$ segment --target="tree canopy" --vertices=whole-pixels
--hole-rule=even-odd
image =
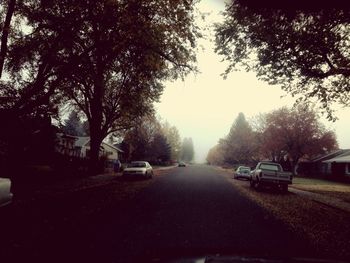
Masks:
[[[226,76],[230,71],[242,68],[251,71],[255,71],[259,78],[271,84],[280,84],[282,88],[293,95],[298,97],[298,101],[310,98],[316,98],[327,113],[329,119],[333,119],[331,103],[336,102],[349,106],[350,76],[350,9],[346,1],[329,1],[325,2],[305,1],[292,1],[288,3],[271,0],[261,2],[250,0],[232,0],[227,4],[225,14],[225,21],[216,26],[216,52],[230,63],[226,71]]]
[[[171,159],[174,161],[179,159],[180,158],[181,144],[181,140],[179,132],[176,126],[172,126],[169,122],[165,121],[167,122],[162,123],[162,131],[166,137],[167,139],[167,141],[171,147]]]
[[[254,156],[255,146],[255,138],[251,126],[246,119],[244,113],[239,113],[237,117],[232,125],[229,133],[221,142],[224,151],[225,161],[229,163],[233,163],[237,164],[242,163],[247,163],[251,162],[252,156]]]
[[[81,120],[79,115],[77,111],[73,110],[69,115],[67,119],[65,120],[64,125],[62,128],[65,133],[69,135],[78,136],[86,136],[85,131],[84,123]]]
[[[153,102],[158,100],[163,90],[163,81],[184,76],[195,69],[195,55],[196,39],[199,35],[194,19],[194,1],[177,0],[173,1],[159,1],[151,0],[141,1],[131,0],[65,1],[51,0],[47,1],[17,1],[15,8],[15,15],[23,24],[9,35],[8,48],[5,52],[4,70],[9,77],[1,79],[0,88],[0,95],[7,102],[0,107],[10,109],[17,115],[40,111],[52,117],[61,103],[71,103],[85,114],[89,124],[91,140],[91,149],[90,156],[92,165],[97,162],[100,143],[108,134],[132,127],[137,117],[153,112]]]
[[[153,163],[162,164],[166,163],[166,162],[170,161],[171,157],[171,147],[167,140],[166,136],[160,132],[158,132],[154,137],[151,146],[152,159]]]
[[[253,119],[254,125],[247,121],[242,113],[239,114],[232,126],[228,135],[219,141],[217,145],[210,150],[207,157],[207,161],[212,164],[241,164],[250,165],[262,160],[269,160],[277,162],[282,162],[286,156],[295,168],[301,158],[310,159],[323,154],[331,152],[338,148],[337,140],[333,131],[326,129],[324,125],[320,122],[318,114],[312,107],[305,105],[300,105],[294,108],[290,108],[284,107],[265,114],[261,114]]]
[[[265,130],[262,135],[263,139],[261,146],[267,156],[275,161],[280,161],[284,155],[288,155],[295,168],[300,158],[312,158],[316,156],[330,152],[338,148],[336,137],[333,131],[326,129],[319,121],[317,113],[311,107],[299,105],[297,108],[291,109],[286,108],[286,107],[273,111],[266,115],[266,121],[267,125]]]
[[[123,139],[122,146],[124,153],[126,161],[146,160],[154,164],[163,164],[171,160],[172,145],[169,141],[169,134],[165,133],[164,128],[158,119],[153,115],[148,115],[139,119],[136,125],[130,129],[126,132]],[[172,126],[168,123],[169,127],[176,127]]]

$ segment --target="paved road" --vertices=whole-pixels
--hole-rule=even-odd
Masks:
[[[213,168],[206,166],[190,166],[185,168],[176,168],[166,176],[160,179],[145,191],[139,194],[123,214],[104,222],[104,229],[98,235],[108,256],[114,259],[123,258],[131,254],[140,258],[153,258],[169,256],[192,256],[218,253],[240,255],[279,256],[286,256],[307,255],[311,251],[305,243],[290,232],[283,223],[277,221],[267,212],[237,192],[233,186]],[[107,237],[109,246],[105,247]]]
[[[308,256],[312,253],[307,244],[288,230],[284,224],[274,219],[270,214],[242,195],[216,170],[207,166],[189,166],[184,168],[176,167],[157,179],[147,188],[137,194],[134,198],[123,203],[113,202],[97,213],[71,221],[61,214],[57,219],[56,228],[52,229],[48,226],[44,226],[51,236],[48,240],[37,233],[34,240],[30,238],[20,251],[24,259],[27,255],[39,262],[121,262],[146,262],[146,258],[154,260],[158,258],[201,256],[211,254],[220,254],[285,257],[296,256]],[[56,208],[49,210],[47,203],[44,208],[53,212],[66,206],[72,206],[72,202],[67,200],[54,202],[48,206]],[[104,189],[101,196],[110,196],[113,191],[113,185]],[[83,194],[75,198],[80,199],[92,198]]]

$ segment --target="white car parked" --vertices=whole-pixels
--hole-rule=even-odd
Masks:
[[[151,165],[148,162],[144,161],[133,161],[124,169],[122,175],[124,178],[129,177],[143,177],[149,179],[151,179],[153,176],[153,169]]]
[[[7,204],[11,203],[13,196],[13,195],[11,192],[11,180],[7,178],[0,178],[0,207],[3,206],[7,205]]]
[[[235,172],[234,173],[234,179],[244,178],[249,180],[250,178],[250,173],[251,171],[250,167],[243,166],[239,166]]]

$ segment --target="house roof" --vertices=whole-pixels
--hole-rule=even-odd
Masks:
[[[335,151],[334,151],[324,155],[322,155],[318,157],[311,160],[311,162],[323,162],[327,160],[339,157],[345,155],[350,154],[350,149],[340,149]]]
[[[77,137],[75,136],[63,133],[57,133],[56,135],[62,138],[66,138],[75,139],[76,141]]]
[[[119,148],[115,146],[105,142],[101,142],[104,144],[112,148],[113,149],[114,149],[119,152],[123,152],[124,151]]]
[[[350,156],[350,150],[345,150],[346,151],[342,154],[338,156],[340,157],[347,156]]]
[[[347,155],[336,157],[328,160],[322,161],[325,163],[334,163],[332,162],[339,163],[350,163],[350,156],[349,154]]]
[[[90,139],[90,137],[88,136],[84,136],[86,137],[77,137],[77,139],[75,143],[75,146],[78,147],[82,147],[88,143],[89,143]]]
[[[90,137],[88,136],[83,136],[81,137],[76,137],[77,139],[75,142],[75,146],[78,147],[82,147],[86,145],[90,142]],[[104,141],[103,141],[101,145],[101,149],[103,146],[103,144],[108,146],[113,149],[119,152],[124,152],[121,149],[108,143]]]

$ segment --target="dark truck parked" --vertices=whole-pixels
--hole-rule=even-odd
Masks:
[[[272,186],[280,188],[284,192],[288,192],[288,184],[292,184],[292,173],[288,172],[284,172],[281,165],[277,163],[269,162],[259,162],[254,170],[250,173],[250,185],[254,188],[259,189],[263,186]]]

